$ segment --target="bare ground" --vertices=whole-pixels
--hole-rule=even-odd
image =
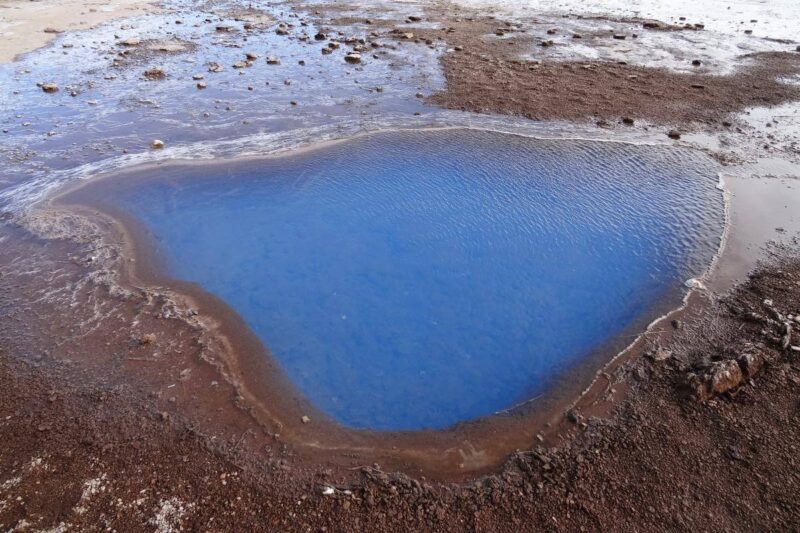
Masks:
[[[797,444],[800,434],[800,386],[799,335],[785,331],[800,311],[800,260],[778,257],[739,287],[695,317],[688,317],[659,357],[637,357],[622,368],[630,388],[626,398],[606,420],[569,413],[573,436],[555,448],[536,447],[514,454],[499,473],[464,483],[436,483],[381,471],[379,466],[345,470],[336,468],[313,470],[268,460],[233,443],[215,439],[178,417],[166,414],[145,391],[107,381],[75,365],[50,359],[30,361],[0,349],[0,426],[5,439],[0,451],[0,527],[13,530],[24,522],[37,529],[67,524],[71,530],[155,530],[158,524],[200,530],[387,531],[406,530],[636,530],[691,529],[714,530],[789,530],[800,520]],[[704,402],[697,402],[689,378],[718,361],[732,360],[746,353],[757,353],[765,365],[741,384]]]

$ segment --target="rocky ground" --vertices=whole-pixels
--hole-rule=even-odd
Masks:
[[[18,254],[0,249],[0,455],[0,531],[181,531],[379,531],[690,530],[792,530],[800,523],[800,475],[796,465],[800,430],[800,261],[795,247],[779,249],[740,285],[723,295],[706,294],[707,305],[690,307],[667,334],[645,339],[645,347],[620,363],[608,388],[625,392],[607,413],[576,409],[560,416],[565,438],[546,446],[535,440],[492,473],[453,483],[411,476],[371,462],[305,457],[270,431],[255,436],[237,391],[222,380],[203,395],[185,384],[164,395],[172,383],[190,383],[189,374],[208,383],[215,379],[215,366],[188,329],[172,329],[173,339],[153,335],[170,302],[134,291],[108,299],[106,278],[84,279],[78,287],[85,300],[63,300],[76,325],[68,328],[44,314],[37,288],[73,285],[89,273],[97,252],[57,242],[46,272],[33,272],[24,261],[38,262],[36,242]],[[704,32],[702,26],[638,20],[613,20],[614,31],[575,29],[575,19],[540,22],[534,32],[515,20],[484,16],[438,3],[406,18],[344,5],[309,7],[323,31],[306,37],[315,54],[336,57],[337,65],[368,65],[382,56],[399,63],[395,52],[408,46],[412,57],[423,47],[444,52],[440,58],[447,85],[440,92],[412,95],[428,105],[545,120],[563,120],[609,128],[652,127],[675,138],[690,131],[713,132],[735,130],[742,136],[725,150],[759,144],[793,159],[797,154],[794,133],[748,131],[738,113],[757,105],[776,105],[798,99],[798,88],[780,80],[800,73],[800,57],[787,42],[784,51],[749,52],[731,73],[709,69],[707,56],[682,50],[677,59],[689,72],[643,66],[634,60],[542,60],[525,50],[556,51],[566,39],[631,43],[650,32]],[[160,83],[177,75],[151,70],[152,58],[193,53],[198,44],[172,38],[161,41],[134,38],[108,47],[117,71],[135,70],[144,83]],[[298,29],[258,11],[242,10],[234,18],[251,28],[283,35]],[[194,80],[187,76],[191,91],[213,90],[213,64]],[[221,69],[244,71],[271,56],[249,58],[242,49],[239,65],[219,65]],[[220,36],[240,39],[239,31],[209,17]],[[12,264],[29,274],[29,280],[8,275]],[[367,29],[351,40],[343,25]],[[105,330],[94,328],[93,315],[104,316]],[[140,370],[159,359],[158,371]]]
[[[367,466],[350,471],[267,466],[261,457],[215,439],[158,410],[146,395],[123,385],[111,386],[88,377],[76,386],[69,364],[26,361],[0,350],[0,427],[5,438],[0,454],[0,526],[5,530],[202,530],[385,531],[408,530],[664,530],[791,530],[800,518],[797,446],[800,432],[800,261],[777,256],[742,285],[698,315],[682,323],[672,341],[628,362],[623,368],[630,390],[609,418],[585,417],[575,410],[566,415],[575,437],[556,448],[537,447],[514,454],[498,473],[459,484],[429,482]]]

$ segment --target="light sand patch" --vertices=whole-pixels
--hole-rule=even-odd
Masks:
[[[0,63],[12,62],[18,55],[44,46],[60,32],[71,30],[87,29],[112,19],[156,10],[152,0],[114,0],[110,1],[92,0],[0,0]]]

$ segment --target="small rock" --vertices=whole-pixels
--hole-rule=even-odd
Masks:
[[[58,34],[62,32],[52,27],[47,27],[43,29],[44,34],[45,33],[54,34]]]
[[[676,130],[670,130],[667,134],[668,137],[672,139],[677,140],[681,138],[681,134]]]
[[[149,146],[153,149],[160,149],[164,148],[165,144],[162,140],[158,139],[154,139]]]
[[[197,89],[201,89],[200,90],[207,88],[207,84],[206,83],[201,81],[196,84]]]
[[[137,38],[131,38],[123,40],[119,43],[124,46],[131,47],[136,46],[140,44],[141,40]]]
[[[254,60],[258,59],[259,56],[256,54],[251,52],[247,52],[245,55],[248,60]]]
[[[248,66],[248,63],[244,61],[238,61],[232,65],[233,68],[240,69],[244,68]]]
[[[344,58],[346,62],[354,64],[362,62],[361,61],[361,55],[356,52],[352,52],[348,54]]]
[[[157,80],[166,78],[166,73],[160,68],[153,68],[147,70],[143,73],[144,77],[149,80]]]
[[[199,73],[192,75],[192,79],[196,81],[198,80],[202,80],[204,79],[204,75]]]
[[[702,64],[701,60],[697,59],[695,59],[690,63],[694,66],[699,66]]]
[[[59,88],[57,84],[53,83],[45,83],[41,85],[41,87],[42,91],[46,93],[54,93],[59,91]]]
[[[301,418],[301,420],[303,424],[307,424],[311,422],[310,416],[304,415]]]
[[[622,119],[622,123],[629,126],[634,125],[635,122],[633,118],[629,117],[623,117]]]
[[[315,40],[322,41],[327,39],[327,35],[326,34],[322,32],[319,32],[314,36]]]
[[[620,40],[624,40],[626,39],[626,35],[624,34],[614,34],[613,37],[613,39]]]
[[[208,71],[211,72],[218,73],[223,71],[224,67],[218,63],[214,62],[209,62],[208,65]]]
[[[269,56],[266,60],[267,64],[274,65],[280,65],[281,63],[280,59],[274,56]]]
[[[689,377],[689,382],[695,396],[698,401],[705,401],[717,395],[725,393],[741,385],[744,376],[738,362],[734,360],[726,360],[712,363],[702,374],[691,374]]]

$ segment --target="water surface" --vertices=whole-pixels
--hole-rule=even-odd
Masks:
[[[722,226],[722,200],[710,161],[689,151],[608,143],[540,140],[487,132],[453,130],[375,134],[279,158],[220,166],[186,166],[115,188],[112,202],[143,222],[164,258],[169,276],[197,283],[229,304],[261,339],[299,390],[320,410],[347,426],[383,430],[440,428],[493,413],[542,393],[551,382],[628,328],[648,322],[681,297],[684,279],[702,273],[717,249]]]

